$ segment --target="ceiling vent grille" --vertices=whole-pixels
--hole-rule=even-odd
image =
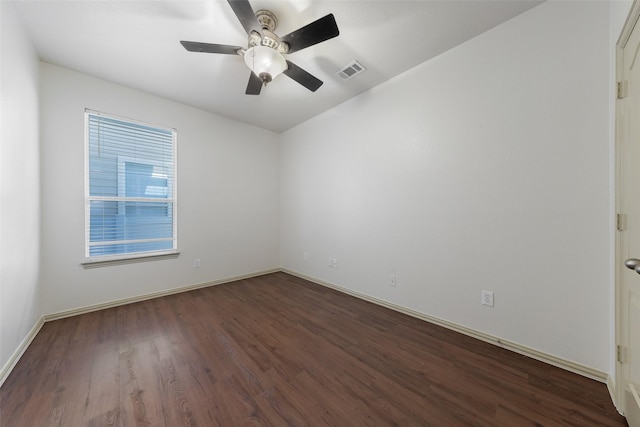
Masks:
[[[346,81],[366,71],[366,68],[360,63],[355,59],[353,62],[342,69],[336,72],[336,74]]]

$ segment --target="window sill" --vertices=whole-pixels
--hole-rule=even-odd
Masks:
[[[135,255],[123,257],[106,257],[99,259],[89,259],[80,264],[84,269],[88,269],[109,266],[116,265],[120,265],[143,262],[177,258],[181,252],[175,251],[170,252],[166,252],[153,254],[139,255]]]

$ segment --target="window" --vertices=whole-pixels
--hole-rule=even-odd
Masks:
[[[175,159],[176,147],[176,131],[86,110],[85,115],[86,142],[85,179],[85,255],[88,260],[104,260],[173,253],[177,250]]]

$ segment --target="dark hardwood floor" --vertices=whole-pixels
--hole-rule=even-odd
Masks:
[[[626,426],[625,420],[614,410],[605,385],[474,339],[282,273],[277,273],[105,310],[46,323],[0,390],[0,425],[5,426],[154,426],[319,425],[351,426],[382,425],[417,426]]]

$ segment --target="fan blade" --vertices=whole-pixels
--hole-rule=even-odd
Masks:
[[[249,36],[254,31],[261,35],[261,27],[257,20],[255,13],[252,8],[248,0],[228,0],[228,2],[238,19]]]
[[[289,67],[282,73],[289,77],[302,85],[311,91],[314,92],[324,83],[311,74],[291,62],[287,60],[286,62]]]
[[[261,91],[263,84],[262,80],[252,72],[251,71],[245,94],[250,95],[259,95]]]
[[[339,35],[339,30],[333,14],[329,14],[324,17],[317,20],[285,36],[281,37],[281,41],[286,42],[289,46],[289,53],[294,52],[330,39]]]
[[[237,55],[242,48],[238,46],[225,45],[205,43],[196,42],[188,41],[179,41],[185,49],[191,52],[199,52],[223,54]]]

